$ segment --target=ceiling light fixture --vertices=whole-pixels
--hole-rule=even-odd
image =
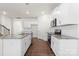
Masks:
[[[41,14],[45,14],[44,10],[43,12],[42,10]]]
[[[7,14],[6,11],[3,11],[3,15],[6,15]]]
[[[26,14],[30,14],[30,12],[28,11],[26,11]]]

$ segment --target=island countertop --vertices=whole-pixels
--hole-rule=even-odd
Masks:
[[[0,39],[21,39],[29,35],[31,35],[31,33],[24,33],[26,34],[22,34],[14,35],[9,35],[2,37],[0,37]]]

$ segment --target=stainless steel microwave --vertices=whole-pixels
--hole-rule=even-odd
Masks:
[[[57,26],[57,19],[55,18],[56,19],[52,20],[50,26],[51,24],[51,27]]]

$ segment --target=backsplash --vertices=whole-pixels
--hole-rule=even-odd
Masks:
[[[55,29],[61,29],[61,35],[65,35],[75,37],[79,37],[78,32],[78,25],[71,25],[69,26],[57,27],[54,28],[52,27],[50,32],[54,33],[55,31]]]
[[[76,25],[71,25],[73,26],[69,26],[61,28],[62,32],[62,35],[65,35],[74,37],[78,37],[78,33],[77,35],[78,30],[78,26]]]

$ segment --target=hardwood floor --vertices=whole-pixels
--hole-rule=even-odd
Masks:
[[[48,43],[47,42],[40,39],[35,39],[35,37],[32,41],[32,44],[25,55],[26,56],[55,56],[55,55],[48,45]]]

